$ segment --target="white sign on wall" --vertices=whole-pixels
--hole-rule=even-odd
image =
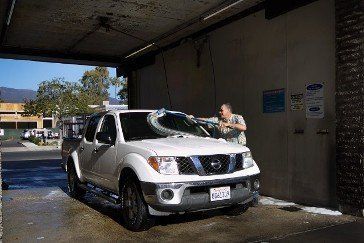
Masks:
[[[4,129],[0,129],[0,136],[4,136]]]
[[[317,118],[321,119],[324,118],[324,84],[322,83],[312,83],[306,85],[306,118]]]

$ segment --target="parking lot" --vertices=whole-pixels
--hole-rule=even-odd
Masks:
[[[5,142],[2,147],[2,171],[3,180],[9,185],[9,189],[3,191],[3,225],[4,229],[3,240],[7,242],[31,242],[40,240],[49,241],[87,241],[91,240],[104,241],[131,240],[148,241],[241,241],[249,242],[260,241],[320,241],[324,239],[328,241],[360,241],[363,237],[362,229],[364,225],[363,219],[344,215],[339,216],[315,214],[284,205],[265,205],[261,204],[257,207],[251,208],[245,213],[239,216],[224,215],[220,210],[164,217],[159,219],[156,226],[147,231],[138,233],[128,231],[124,227],[119,215],[119,207],[89,194],[80,201],[70,198],[67,194],[67,177],[60,167],[59,151],[26,151],[18,145]]]

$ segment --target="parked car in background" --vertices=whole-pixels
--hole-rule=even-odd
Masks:
[[[59,138],[59,133],[55,132],[52,132],[53,136],[52,138],[55,139],[59,139],[60,137]]]
[[[21,139],[29,139],[30,136],[33,136],[39,138],[43,138],[43,134],[47,139],[58,139],[59,137],[59,133],[55,132],[54,132],[51,130],[45,128],[43,129],[24,129],[20,135]]]
[[[31,135],[31,131],[29,129],[25,129],[25,131],[24,129],[20,135],[21,139],[29,139],[29,138]]]

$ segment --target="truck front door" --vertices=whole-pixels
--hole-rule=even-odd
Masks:
[[[111,139],[111,144],[106,144],[96,139],[95,147],[96,151],[94,155],[96,160],[97,167],[98,180],[98,184],[104,188],[108,189],[115,192],[117,191],[117,188],[114,188],[117,183],[116,182],[117,179],[116,170],[117,163],[116,162],[117,133],[116,122],[114,115],[108,114],[104,116],[99,129],[99,132],[104,133],[109,135]]]

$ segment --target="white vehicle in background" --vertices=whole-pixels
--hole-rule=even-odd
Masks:
[[[158,118],[158,122],[168,129],[181,131],[181,135],[161,135],[148,123],[149,115],[156,111],[146,110],[113,110],[95,114],[90,117],[85,128],[82,138],[64,139],[62,146],[62,163],[68,174],[68,182],[69,194],[74,198],[82,197],[87,190],[93,193],[121,206],[121,214],[128,229],[135,231],[145,230],[153,225],[154,217],[210,209],[221,208],[229,213],[241,213],[249,207],[257,204],[259,195],[259,177],[260,171],[247,147],[212,138],[199,124],[186,118],[184,113],[176,112],[170,112],[163,116]]]
[[[24,129],[20,135],[21,139],[29,139],[29,138],[31,135],[31,131],[28,129]]]
[[[43,138],[43,134],[47,139],[59,138],[59,134],[51,131],[51,130],[44,128],[42,129],[24,129],[20,136],[23,139],[29,139],[30,136],[33,136],[39,138]]]

